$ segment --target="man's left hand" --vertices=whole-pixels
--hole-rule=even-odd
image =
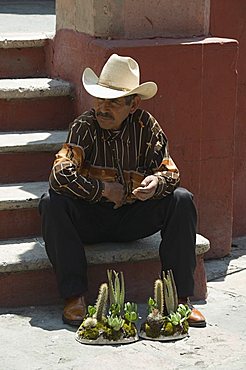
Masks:
[[[158,185],[158,179],[157,177],[153,175],[149,175],[141,182],[141,186],[133,190],[132,194],[133,193],[137,199],[144,201],[153,197],[153,195],[154,195]]]

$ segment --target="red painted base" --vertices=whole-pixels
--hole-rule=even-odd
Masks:
[[[0,307],[13,307],[33,305],[51,304],[59,302],[59,298],[57,290],[55,275],[51,269],[50,270],[30,271],[24,272],[10,273],[0,274],[0,284],[1,288],[0,301]]]
[[[28,152],[26,153],[8,153],[0,154],[1,179],[1,183],[12,183],[40,181],[47,181],[49,176],[50,171],[55,157],[55,153],[43,152]]]
[[[205,268],[204,263],[204,255],[200,255],[196,257],[196,267],[194,275],[195,284],[194,289],[194,296],[190,298],[193,301],[202,301],[206,300],[207,296],[207,280]]]
[[[49,97],[51,98],[33,99],[22,99],[0,100],[0,113],[1,131],[24,130],[30,130],[61,129],[68,128],[69,123],[73,120],[74,114],[73,101],[68,97]]]
[[[37,271],[29,271],[21,273],[8,273],[0,275],[0,284],[1,288],[0,301],[0,307],[10,307],[30,305],[52,304],[61,302],[56,285],[56,279],[52,270],[41,270]],[[160,265],[159,261],[141,261],[143,262],[131,263],[93,265],[89,266],[88,273],[89,283],[89,292],[87,302],[94,305],[100,284],[107,281],[106,269],[109,268],[124,272],[125,282],[127,294],[126,295],[126,300],[141,303],[146,303],[149,297],[153,295],[153,288],[154,282],[160,271]],[[202,257],[198,256],[197,265],[195,276],[195,294],[192,300],[205,300],[207,296],[206,279]]]
[[[43,47],[34,48],[16,48],[0,49],[0,78],[15,78],[38,77],[43,77],[46,75],[45,64],[45,52]]]
[[[4,240],[10,238],[27,237],[41,235],[41,222],[40,217],[36,208],[28,208],[26,209],[21,209],[9,210],[1,211],[0,234],[0,239]]]

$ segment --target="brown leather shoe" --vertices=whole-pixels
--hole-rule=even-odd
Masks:
[[[86,314],[86,305],[84,296],[78,296],[80,297],[75,297],[69,298],[65,300],[65,305],[62,318],[64,323],[67,324],[74,326],[79,326],[82,322]]]
[[[190,301],[189,298],[185,298],[184,300],[183,298],[179,300],[179,303],[186,304],[188,305],[191,310],[191,313],[189,317],[188,322],[190,327],[206,327],[206,320],[205,318],[200,311],[193,306]]]

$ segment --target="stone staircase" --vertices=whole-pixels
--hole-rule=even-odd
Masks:
[[[47,77],[46,55],[49,37],[35,34],[31,35],[26,34],[21,36],[12,34],[0,39],[0,163],[1,167],[0,186],[0,237],[1,241],[0,254],[0,296],[6,288],[9,293],[7,298],[5,294],[0,303],[2,305],[28,304],[32,302],[31,296],[38,294],[38,289],[24,272],[31,269],[32,263],[25,264],[20,260],[22,275],[16,274],[16,269],[7,262],[3,254],[4,250],[3,245],[9,245],[5,253],[16,257],[20,255],[17,245],[25,244],[25,239],[36,236],[40,236],[40,220],[37,210],[37,205],[39,197],[48,187],[47,180],[54,157],[54,153],[60,148],[66,137],[65,129],[74,116],[73,107],[73,89],[69,82]],[[24,300],[25,281],[29,281],[30,289],[26,289],[26,296]],[[47,293],[47,303],[49,298]]]
[[[69,82],[50,78],[46,74],[45,50],[49,39],[36,36],[34,37],[0,39],[0,74],[0,158],[1,170],[0,205],[0,306],[28,305],[52,303],[59,301],[55,278],[45,252],[40,230],[40,219],[37,209],[38,201],[41,195],[48,187],[47,180],[54,157],[66,137],[66,130],[69,122],[74,118],[73,101],[73,89]],[[130,300],[145,301],[153,291],[153,282],[160,270],[160,266],[158,254],[159,234],[153,236],[133,243],[105,244],[85,246],[89,265],[90,299],[94,300],[99,284],[105,280],[107,267],[124,271]],[[209,248],[209,241],[197,234],[197,258],[195,298],[204,300],[206,296],[206,277],[203,261],[203,255]]]

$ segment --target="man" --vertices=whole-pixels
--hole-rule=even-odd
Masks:
[[[44,194],[40,202],[40,212],[42,216],[42,229],[47,253],[56,273],[59,291],[65,302],[63,321],[71,325],[80,325],[86,313],[85,297],[87,290],[87,264],[83,244],[110,241],[131,241],[151,235],[161,230],[162,241],[159,248],[162,270],[173,269],[180,303],[189,303],[188,297],[193,295],[194,282],[193,275],[195,267],[196,211],[192,198],[192,194],[185,189],[179,187],[179,172],[168,152],[167,138],[155,118],[139,107],[141,101],[153,97],[157,91],[157,85],[153,82],[140,83],[140,75],[138,63],[130,57],[124,57],[113,54],[105,64],[99,77],[88,67],[83,74],[83,85],[87,92],[95,98],[94,108],[80,116],[71,124],[66,142],[56,156],[50,178],[50,189],[48,194]],[[189,321],[192,326],[206,326],[205,317],[192,306],[192,313]]]

